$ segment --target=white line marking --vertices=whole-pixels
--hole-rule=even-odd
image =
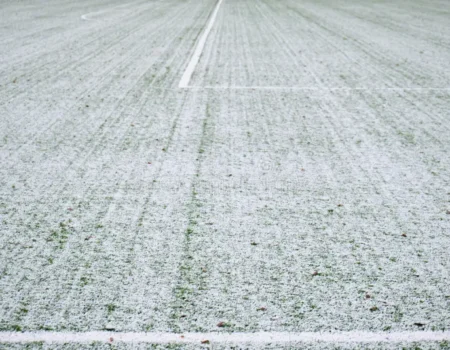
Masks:
[[[187,86],[186,89],[189,90],[194,90],[198,91],[211,89],[214,90],[266,90],[270,91],[271,90],[278,91],[276,90],[308,91],[375,91],[382,91],[386,90],[391,91],[405,91],[409,90],[414,91],[449,91],[450,87],[438,88],[431,88],[427,87],[417,88],[404,87],[388,88],[353,88],[337,87],[333,88],[313,87],[275,87],[265,86],[254,87],[236,86],[232,87],[200,86]],[[169,88],[165,87],[149,86],[148,89],[158,90],[175,91],[179,91],[179,88]]]
[[[202,35],[199,41],[192,57],[181,79],[179,84],[179,88],[187,88],[193,73],[199,61],[201,54],[203,50],[208,36],[211,30],[217,16],[218,11],[223,0],[219,0]]]
[[[68,332],[0,332],[0,343],[28,343],[35,342],[58,343],[87,343],[95,341],[103,342],[146,343],[159,344],[182,343],[198,343],[207,340],[211,343],[233,344],[242,343],[262,344],[275,343],[281,344],[286,343],[311,343],[315,342],[336,343],[364,343],[387,342],[391,343],[406,342],[422,342],[450,340],[450,331],[436,332],[428,331],[406,332],[362,332],[357,331],[332,333],[303,332],[299,333],[277,332],[235,333],[186,333],[182,334],[168,333],[137,333],[129,332],[125,333],[103,332],[72,333]]]
[[[364,87],[359,88],[343,87],[306,87],[284,86],[187,86],[184,88],[201,90],[204,89],[231,90],[316,90],[320,91],[327,90],[327,91],[332,90],[371,90],[450,90],[450,87],[440,87],[436,88],[430,87],[382,87],[378,88]]]

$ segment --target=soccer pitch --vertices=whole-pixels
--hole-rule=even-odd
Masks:
[[[0,349],[450,349],[450,2],[446,0],[46,0],[0,1]]]

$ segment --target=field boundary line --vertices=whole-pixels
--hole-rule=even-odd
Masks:
[[[318,332],[301,332],[297,333],[283,332],[230,333],[155,333],[94,331],[92,332],[0,332],[0,343],[30,343],[34,342],[57,343],[79,343],[102,342],[142,343],[163,344],[198,344],[207,341],[212,344],[236,344],[240,343],[261,344],[275,343],[279,344],[298,343],[313,343],[317,342],[332,343],[387,343],[445,341],[450,341],[450,331],[372,332],[357,331],[326,333]]]
[[[200,90],[204,89],[217,90],[312,90],[325,91],[342,90],[354,91],[362,90],[360,91],[383,90],[424,90],[450,90],[450,87],[388,87],[373,88],[369,87],[354,88],[348,87],[306,87],[284,86],[186,86],[186,88],[191,89],[196,89]]]
[[[220,7],[223,0],[218,0],[213,12],[210,17],[206,27],[201,37],[198,42],[194,52],[185,71],[184,72],[182,77],[179,83],[179,88],[187,88],[193,73],[199,61],[201,55],[203,51],[208,36],[212,28],[218,13]]]

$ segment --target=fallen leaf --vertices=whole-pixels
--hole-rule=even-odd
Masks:
[[[318,271],[314,271],[312,274],[312,276],[318,276],[319,274],[319,272]]]
[[[406,233],[402,233],[402,237],[407,237]]]
[[[425,323],[417,322],[415,323],[414,324],[414,325],[420,327],[424,327],[426,324]]]
[[[202,340],[201,343],[202,344],[210,344],[210,341],[205,339],[206,340]]]
[[[226,323],[222,321],[218,323],[217,326],[218,327],[225,327]]]
[[[110,337],[109,340],[111,342],[115,341],[114,340],[113,337]]]
[[[256,309],[258,310],[256,311],[265,311],[268,309],[265,307],[261,307]]]
[[[376,306],[374,306],[370,308],[370,310],[371,312],[378,311],[378,307]]]

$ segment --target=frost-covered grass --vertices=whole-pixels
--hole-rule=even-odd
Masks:
[[[361,1],[223,0],[187,90],[177,88],[200,34],[217,2],[210,0],[131,1],[127,2],[50,0],[42,7],[31,1],[1,4],[0,66],[0,330],[81,332],[99,330],[139,332],[225,332],[434,331],[449,330],[450,310],[450,158],[449,117],[450,97],[448,4],[439,0],[380,2]],[[6,344],[4,348],[81,349],[86,345]],[[400,345],[406,348],[449,348],[445,343]],[[359,348],[354,344],[317,344],[311,348]],[[151,347],[146,344],[113,344],[119,349]],[[399,344],[371,344],[372,349],[398,348]],[[94,344],[99,349],[110,345]]]

